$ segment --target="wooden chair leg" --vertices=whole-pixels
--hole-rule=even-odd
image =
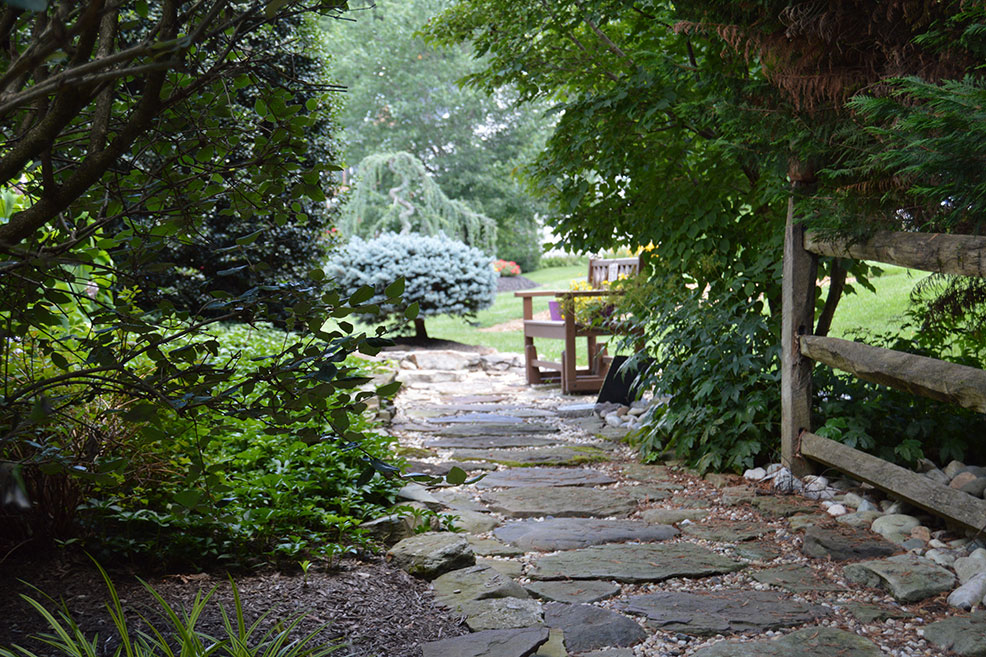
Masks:
[[[528,384],[537,384],[542,382],[540,369],[533,364],[537,359],[537,351],[531,339],[530,344],[525,345],[525,365],[527,381]]]

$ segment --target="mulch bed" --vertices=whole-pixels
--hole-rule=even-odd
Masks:
[[[330,572],[309,572],[307,580],[299,573],[267,572],[234,576],[248,623],[268,613],[264,627],[306,614],[296,631],[298,637],[324,627],[319,643],[342,640],[348,645],[332,654],[341,657],[419,657],[418,644],[467,633],[467,629],[447,610],[435,604],[428,585],[385,563],[382,559],[345,562]],[[16,594],[25,593],[39,600],[41,595],[26,583],[33,584],[44,594],[65,602],[87,637],[98,633],[101,653],[111,656],[118,645],[105,605],[108,598],[106,588],[97,570],[82,556],[52,561],[3,562],[0,569],[0,646],[23,645],[41,656],[58,654],[28,637],[48,630],[40,616]],[[223,622],[218,605],[233,613],[233,595],[226,573],[204,573],[148,578],[148,582],[172,605],[189,607],[197,592],[216,590],[197,627],[208,634],[222,637]],[[158,605],[132,574],[113,572],[112,578],[130,618],[143,614],[154,622]]]
[[[502,276],[498,278],[498,285],[497,292],[514,291],[535,288],[541,285],[523,276],[516,276],[508,277]]]

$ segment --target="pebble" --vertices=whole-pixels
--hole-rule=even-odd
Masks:
[[[841,504],[834,504],[828,507],[827,512],[830,516],[836,517],[844,515],[848,512],[847,508]]]
[[[743,474],[743,478],[750,481],[759,481],[763,479],[767,476],[767,471],[763,468],[755,468],[746,470]]]

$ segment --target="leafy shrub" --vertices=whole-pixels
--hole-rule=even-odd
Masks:
[[[515,262],[502,259],[499,259],[493,262],[493,269],[502,277],[511,277],[520,275],[522,272],[521,267]]]
[[[527,214],[521,212],[516,215],[501,218],[498,223],[497,242],[496,251],[503,259],[516,262],[523,271],[533,271],[541,267],[541,260],[542,246],[539,226],[533,217],[533,213]]]
[[[769,327],[761,302],[749,302],[749,278],[736,278],[707,293],[699,288],[688,290],[677,276],[664,282],[655,281],[648,297],[634,295],[630,309],[634,314],[636,327],[646,336],[647,350],[655,359],[655,365],[640,374],[641,385],[668,400],[656,408],[636,439],[643,458],[652,462],[668,452],[700,470],[743,470],[777,449],[780,417],[778,337]]]
[[[584,255],[569,254],[569,255],[542,256],[540,260],[540,266],[543,268],[553,268],[575,266],[588,266],[588,256]]]
[[[237,586],[231,581],[234,606],[231,614],[222,607],[222,635],[207,634],[197,628],[198,621],[216,590],[195,597],[190,609],[175,609],[149,584],[141,582],[158,604],[157,616],[166,623],[154,625],[147,616],[141,615],[136,623],[127,617],[121,600],[111,580],[103,568],[99,568],[110,595],[107,605],[116,637],[86,636],[63,602],[59,603],[50,598],[40,601],[28,596],[20,596],[43,617],[50,631],[34,638],[46,646],[45,654],[61,654],[70,657],[98,657],[108,653],[110,642],[120,642],[115,654],[131,657],[147,657],[179,654],[185,657],[208,657],[214,655],[233,657],[322,657],[342,647],[341,643],[321,640],[321,631],[302,635],[297,631],[304,615],[289,619],[262,619],[272,628],[260,635],[261,622],[247,623]],[[36,653],[22,646],[0,647],[0,657],[39,657]]]
[[[373,304],[380,304],[382,312],[396,325],[404,325],[408,319],[415,319],[417,335],[425,335],[422,317],[445,314],[470,317],[494,303],[497,286],[497,274],[490,265],[491,259],[479,250],[440,234],[431,236],[412,233],[404,234],[386,233],[370,241],[355,237],[332,256],[325,269],[328,278],[343,289],[352,292],[366,285],[376,291],[369,301]],[[403,276],[406,282],[400,302],[386,301],[385,290]],[[415,306],[420,316],[408,317],[408,310],[413,315]]]

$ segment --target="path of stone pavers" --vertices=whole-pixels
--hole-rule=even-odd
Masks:
[[[423,657],[693,656],[862,657],[881,655],[943,655],[955,639],[954,628],[931,622],[945,613],[942,596],[955,585],[952,573],[909,555],[878,535],[834,521],[816,502],[760,491],[731,476],[698,477],[674,466],[637,464],[617,433],[592,414],[591,398],[562,397],[550,387],[526,387],[516,367],[471,370],[451,355],[423,355],[404,360],[403,389],[393,427],[418,470],[442,473],[454,464],[486,477],[473,485],[442,490],[409,489],[408,496],[451,517],[462,532],[430,532],[402,540],[388,556],[413,574],[431,580],[438,601],[462,615],[470,634],[421,645]],[[974,615],[942,622],[970,624],[971,635],[986,634],[986,617]],[[954,646],[960,655],[979,655],[977,647]]]

